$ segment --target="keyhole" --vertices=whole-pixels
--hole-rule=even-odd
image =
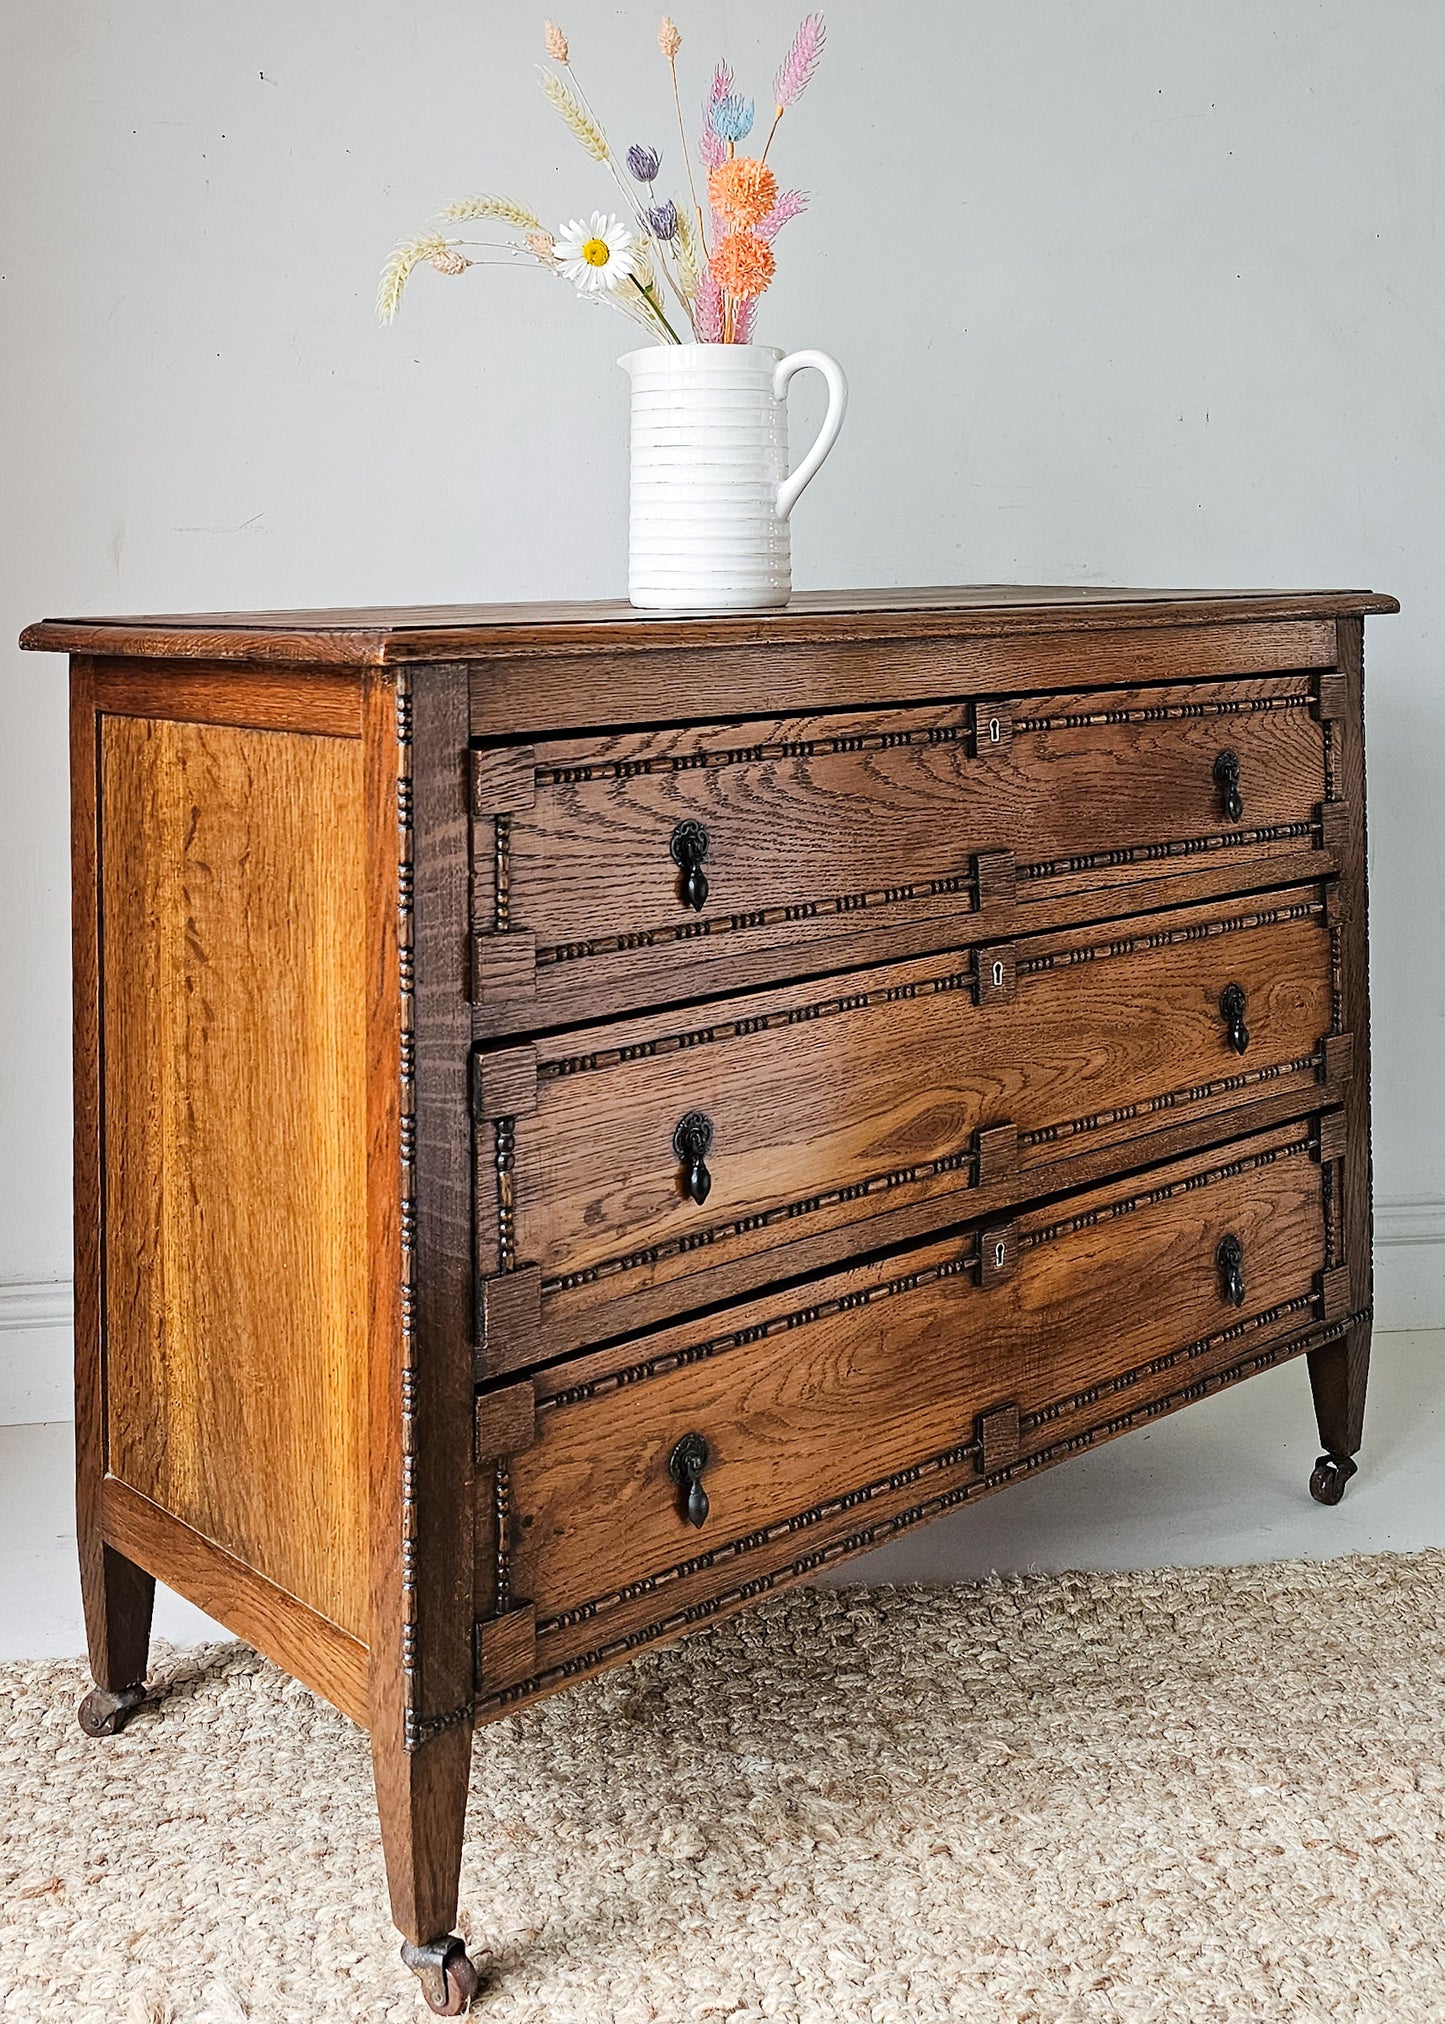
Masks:
[[[995,987],[1000,989],[1004,980],[1004,967],[1001,960],[994,960],[992,967],[992,980]]]
[[[995,1244],[995,1262],[997,1267],[1002,1268],[1005,1262],[1006,1254],[1006,1243],[1001,1240]]]
[[[996,717],[989,720],[988,732],[989,742],[996,744],[1001,743],[1001,729],[1000,720]]]

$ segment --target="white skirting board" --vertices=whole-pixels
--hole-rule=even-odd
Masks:
[[[0,1282],[0,1425],[24,1425],[71,1418],[73,1410],[71,1371],[73,1318],[72,1283],[68,1280]]]
[[[0,1425],[21,1425],[68,1419],[71,1415],[72,1288],[69,1281],[0,1281]],[[1381,1331],[1445,1328],[1445,1200],[1376,1205],[1376,1328]]]

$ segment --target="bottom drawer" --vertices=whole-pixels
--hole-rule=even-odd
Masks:
[[[1343,1118],[1334,1111],[1026,1211],[1011,1224],[986,1224],[568,1362],[479,1400],[480,1481],[478,1594],[483,1598],[482,1701],[587,1668],[955,1503],[988,1480],[1057,1457],[1326,1335],[1338,1333],[1350,1301],[1336,1234]]]

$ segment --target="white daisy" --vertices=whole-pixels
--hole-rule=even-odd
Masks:
[[[634,234],[617,218],[597,211],[589,224],[575,218],[558,231],[554,252],[559,271],[583,293],[593,293],[600,289],[612,290],[636,275],[640,250]]]

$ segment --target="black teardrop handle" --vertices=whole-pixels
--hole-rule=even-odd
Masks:
[[[673,832],[670,843],[670,855],[683,874],[679,887],[679,896],[685,904],[695,911],[701,910],[708,896],[709,886],[707,877],[701,867],[708,851],[709,839],[707,831],[699,822],[689,819],[678,823]]]
[[[701,1475],[709,1460],[709,1446],[704,1436],[696,1432],[688,1432],[676,1443],[669,1457],[668,1470],[672,1481],[684,1491],[684,1514],[693,1527],[701,1527],[709,1515],[709,1500],[701,1481]]]
[[[1236,1234],[1228,1233],[1220,1240],[1215,1258],[1220,1271],[1223,1296],[1231,1304],[1240,1308],[1246,1297],[1243,1271],[1244,1251],[1242,1242]]]
[[[713,1129],[710,1120],[701,1112],[692,1112],[685,1115],[676,1126],[672,1141],[674,1153],[683,1166],[683,1190],[695,1204],[701,1205],[706,1201],[712,1185],[712,1177],[704,1159],[712,1143]]]
[[[1221,795],[1224,811],[1229,821],[1238,822],[1243,818],[1244,807],[1240,784],[1240,762],[1237,754],[1230,748],[1218,753],[1213,766],[1213,779]]]
[[[1243,1055],[1249,1046],[1250,1036],[1245,1020],[1247,1007],[1246,995],[1242,987],[1236,982],[1226,986],[1220,997],[1219,1010],[1228,1030],[1228,1042],[1237,1054]]]

